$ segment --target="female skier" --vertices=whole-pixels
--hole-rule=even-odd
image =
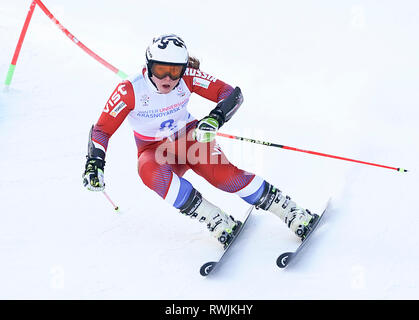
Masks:
[[[205,199],[198,190],[194,188],[190,182],[182,177],[187,170],[191,169],[217,188],[230,193],[234,193],[250,204],[279,216],[297,236],[303,238],[315,216],[308,210],[302,208],[272,185],[257,175],[242,170],[231,164],[215,141],[217,130],[233,116],[243,102],[243,97],[239,87],[234,88],[220,80],[200,70],[198,60],[189,56],[184,40],[173,34],[156,37],[146,50],[146,64],[140,73],[120,83],[112,93],[98,121],[90,131],[87,160],[83,177],[83,185],[90,191],[103,191],[105,186],[104,177],[105,156],[109,139],[127,117],[134,131],[135,140],[138,150],[138,173],[145,184],[185,215],[205,223],[215,238],[225,246],[233,236],[237,222],[233,217]],[[209,114],[198,122],[186,109],[191,93],[195,93],[218,104]]]

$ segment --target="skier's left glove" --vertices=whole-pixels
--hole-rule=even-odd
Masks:
[[[87,156],[87,160],[83,177],[83,184],[88,190],[93,191],[103,191],[105,187],[104,178],[104,169],[105,161],[101,159],[95,158],[88,158]]]
[[[207,116],[198,122],[197,127],[194,129],[193,134],[193,138],[197,141],[203,143],[205,143],[210,142],[214,140],[217,134],[217,132],[219,128],[219,122],[215,119],[212,117]]]

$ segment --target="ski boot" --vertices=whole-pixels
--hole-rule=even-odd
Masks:
[[[221,235],[219,237],[218,235],[218,240],[224,247],[224,249],[228,247],[231,241],[235,236],[237,232],[241,226],[242,222],[238,221],[236,222],[232,216],[230,214],[229,218],[233,220],[235,223],[235,224],[232,228],[228,228],[222,231]]]
[[[180,209],[181,213],[196,219],[200,222],[204,222],[211,233],[218,241],[221,244],[226,248],[230,242],[241,223],[238,221],[236,222],[232,216],[228,215],[219,208],[208,201],[204,198],[202,196],[197,190],[193,189],[189,198],[186,202]]]
[[[287,225],[297,236],[303,240],[308,233],[319,216],[310,212],[310,211],[299,206],[288,196],[283,195],[281,191],[277,189],[268,183],[265,183],[265,189],[259,201],[255,204],[256,208],[265,210],[275,214],[283,221],[287,224]]]

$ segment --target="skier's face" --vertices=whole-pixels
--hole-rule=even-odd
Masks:
[[[165,94],[169,93],[173,90],[180,80],[181,79],[172,80],[168,75],[162,79],[158,79],[156,76],[152,75],[151,80],[156,84],[157,88],[160,93]]]

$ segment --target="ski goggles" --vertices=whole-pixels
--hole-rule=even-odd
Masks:
[[[159,79],[163,79],[167,76],[169,76],[171,80],[176,80],[180,78],[182,76],[186,66],[182,65],[165,64],[157,63],[156,62],[152,64],[151,71],[152,74]]]

